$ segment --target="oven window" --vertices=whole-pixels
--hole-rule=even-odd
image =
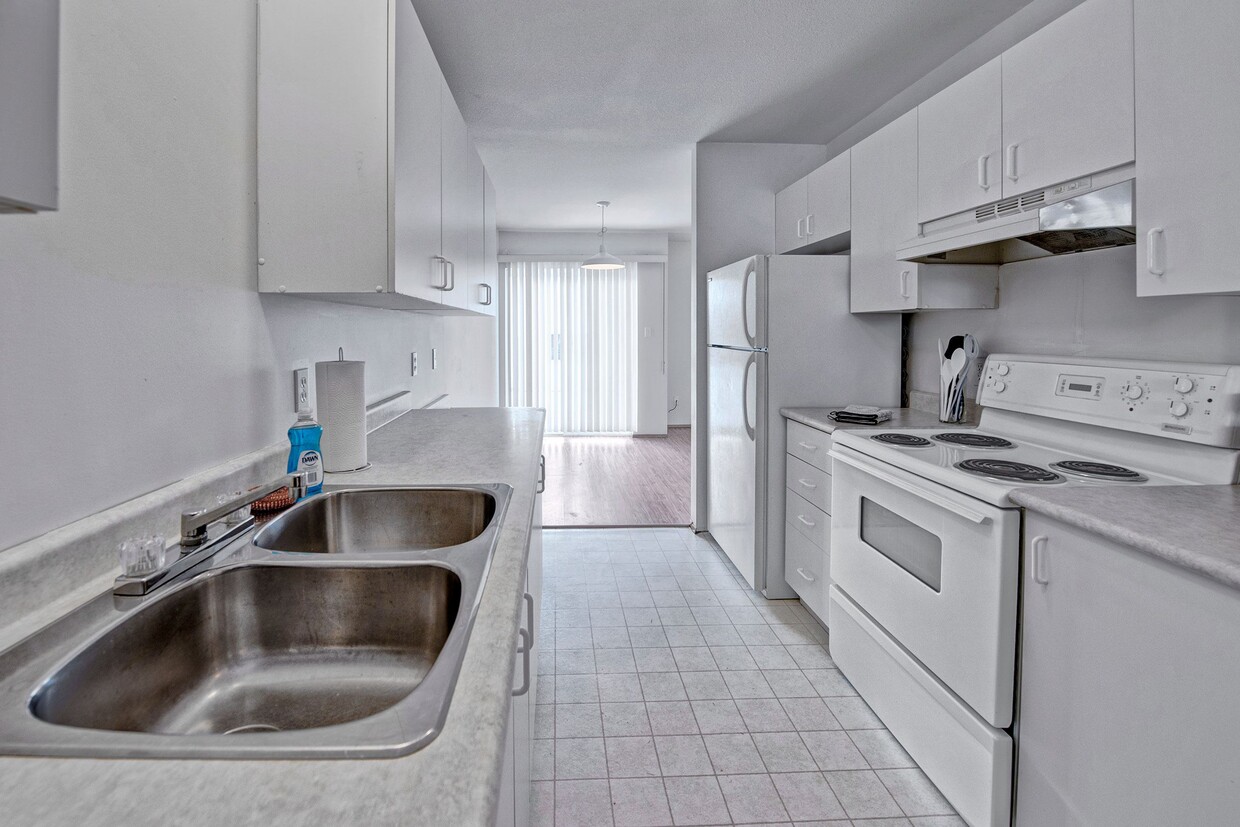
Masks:
[[[867,544],[935,591],[941,592],[942,562],[942,542],[937,536],[867,498],[861,497],[861,540]]]

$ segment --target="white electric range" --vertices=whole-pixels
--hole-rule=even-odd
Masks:
[[[1010,492],[1024,486],[1122,486],[1226,484],[1240,480],[1240,367],[997,354],[988,358],[978,399],[983,411],[977,429],[954,427],[878,432],[838,430],[833,439],[832,547],[829,616],[832,656],[855,687],[959,812],[971,825],[1004,825],[1010,822],[1022,511],[1009,500]]]

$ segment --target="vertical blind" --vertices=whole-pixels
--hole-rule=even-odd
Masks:
[[[544,408],[547,413],[546,432],[557,434],[629,433],[633,430],[636,404],[637,314],[637,264],[629,262],[624,270],[602,271],[583,270],[576,262],[504,262],[501,301],[502,376],[506,406]]]

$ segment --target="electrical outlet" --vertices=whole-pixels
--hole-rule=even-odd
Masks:
[[[431,367],[432,371],[437,370],[437,348],[432,348],[431,353],[432,360]]]
[[[418,376],[418,355],[416,351],[410,352],[410,366],[411,376]]]
[[[294,369],[294,412],[297,413],[310,408],[309,396],[308,367]]]

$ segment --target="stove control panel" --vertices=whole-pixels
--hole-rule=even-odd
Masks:
[[[1211,445],[1240,448],[1240,366],[1149,362],[994,354],[988,358],[979,395],[981,405]]]

